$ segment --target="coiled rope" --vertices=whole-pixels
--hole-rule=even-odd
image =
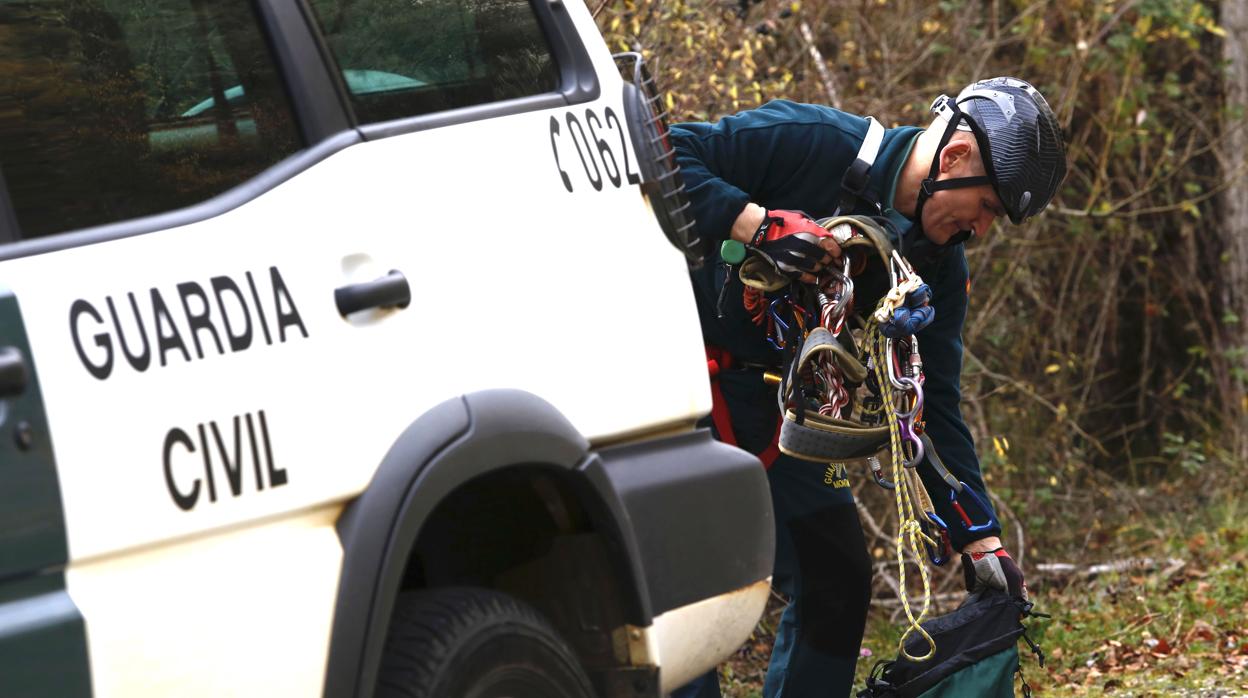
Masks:
[[[888,423],[893,471],[894,493],[898,517],[898,527],[895,545],[899,577],[899,597],[909,624],[899,641],[899,653],[910,661],[923,662],[933,657],[936,649],[934,640],[921,624],[928,616],[931,606],[930,576],[924,561],[924,543],[935,547],[936,543],[924,533],[915,513],[925,502],[927,494],[915,471],[906,467],[897,407],[889,376],[891,357],[887,353],[887,342],[880,330],[879,324],[872,319],[869,323],[867,340]],[[911,608],[906,582],[905,550],[907,546],[919,569],[923,585],[923,603],[917,619]],[[922,636],[929,646],[928,652],[921,656],[911,656],[905,648],[905,640],[914,632]]]

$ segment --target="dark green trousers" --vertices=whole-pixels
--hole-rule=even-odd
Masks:
[[[764,687],[765,698],[850,697],[870,598],[871,564],[845,467],[804,461],[781,454],[770,466],[768,475],[776,521],[777,546],[772,586],[790,599],[779,624]],[[777,412],[774,387],[766,386],[755,371],[733,371],[720,374],[720,389],[726,401],[738,446],[755,453],[763,453],[774,438]],[[674,698],[716,698],[720,695],[716,673],[712,671],[673,693]]]

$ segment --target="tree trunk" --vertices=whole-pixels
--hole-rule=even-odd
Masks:
[[[1224,325],[1226,347],[1240,350],[1231,354],[1230,362],[1235,367],[1248,372],[1248,352],[1243,351],[1248,345],[1248,178],[1245,174],[1248,157],[1248,4],[1241,0],[1223,0],[1221,4],[1221,25],[1226,33],[1223,39],[1223,58],[1226,62],[1223,131],[1227,139],[1223,149],[1225,176],[1233,178],[1222,197],[1222,223],[1220,229],[1225,255],[1225,283],[1222,291],[1226,309],[1238,316],[1238,323]],[[1235,454],[1239,462],[1248,462],[1248,411],[1242,403],[1242,389],[1233,388],[1240,396],[1240,404],[1225,405],[1235,417],[1227,426],[1234,430]]]

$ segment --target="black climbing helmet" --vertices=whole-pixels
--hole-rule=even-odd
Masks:
[[[991,184],[1012,222],[1018,224],[1043,210],[1054,196],[1066,173],[1065,149],[1060,127],[1052,110],[1042,95],[1026,81],[1010,77],[999,77],[973,83],[964,89],[955,100],[943,94],[932,103],[932,114],[945,118],[948,124],[939,145],[928,176],[920,188],[918,207],[920,212],[925,201],[934,191]],[[939,154],[952,137],[955,130],[972,131],[979,146],[987,177],[967,177],[935,181],[939,170]]]

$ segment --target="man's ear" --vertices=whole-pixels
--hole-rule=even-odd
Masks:
[[[952,141],[945,146],[941,153],[940,171],[943,173],[948,173],[956,163],[964,161],[972,154],[973,149],[971,145],[968,141],[959,139]]]

